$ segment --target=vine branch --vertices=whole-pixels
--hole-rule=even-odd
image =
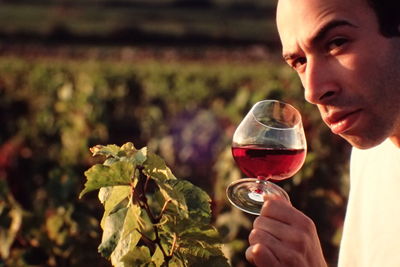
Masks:
[[[158,246],[163,254],[165,262],[168,266],[169,261],[172,259],[173,253],[175,251],[177,239],[176,234],[174,234],[174,239],[169,253],[167,253],[162,244],[157,224],[161,221],[163,215],[168,205],[172,200],[168,199],[164,204],[159,215],[157,216],[154,215],[148,203],[146,195],[151,177],[143,173],[144,167],[140,166],[136,168],[139,170],[139,179],[137,185],[131,187],[131,196],[132,202],[135,200],[140,207],[145,210],[153,225],[153,230],[155,237],[153,240],[140,231],[137,230],[141,235],[143,241],[153,254],[155,251],[155,247]]]

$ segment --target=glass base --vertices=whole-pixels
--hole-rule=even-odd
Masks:
[[[264,202],[264,195],[278,195],[290,201],[289,197],[285,191],[282,188],[271,182],[262,180],[262,181],[255,178],[244,178],[236,181],[230,184],[227,188],[226,192],[229,200],[231,204],[243,211],[255,215],[259,215],[262,206]]]

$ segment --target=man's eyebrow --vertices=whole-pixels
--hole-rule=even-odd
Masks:
[[[335,28],[343,26],[348,26],[352,27],[357,28],[357,26],[353,24],[346,20],[333,20],[331,21],[330,21],[324,25],[319,29],[316,32],[310,39],[310,43],[313,44],[317,43],[325,38],[328,33]]]
[[[315,34],[311,36],[310,40],[310,44],[314,45],[325,38],[328,33],[335,28],[343,26],[348,26],[356,28],[358,27],[346,20],[332,20],[327,23],[317,30]],[[293,59],[298,57],[298,55],[294,53],[284,53],[282,56],[285,61]]]

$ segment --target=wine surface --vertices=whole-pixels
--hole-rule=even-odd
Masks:
[[[277,180],[282,180],[293,176],[301,167],[304,162],[306,154],[304,149],[289,149],[281,148],[277,149],[273,148],[257,147],[259,146],[250,146],[232,147],[232,154],[241,171],[250,177],[265,177],[266,179]]]

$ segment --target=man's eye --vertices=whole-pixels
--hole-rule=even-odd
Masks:
[[[307,61],[305,57],[299,57],[295,59],[294,59],[291,64],[292,68],[296,69],[297,70],[305,64],[306,64]]]
[[[341,38],[336,38],[330,41],[327,46],[327,49],[330,53],[330,51],[334,51],[339,48],[343,46],[344,44],[348,42],[349,41],[345,38],[339,37]]]

